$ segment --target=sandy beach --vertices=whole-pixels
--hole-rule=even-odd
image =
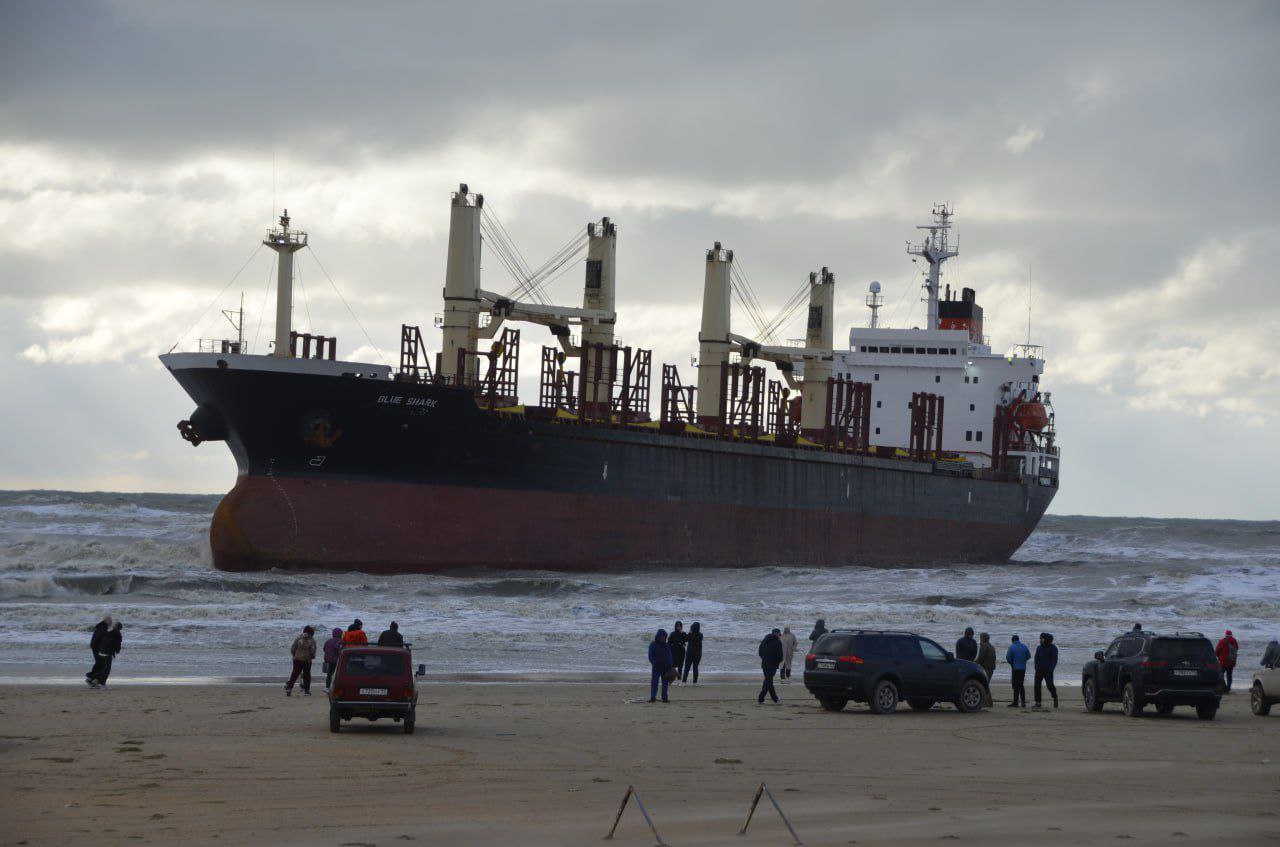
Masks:
[[[880,718],[854,705],[842,713],[824,713],[796,683],[782,688],[783,703],[758,706],[747,683],[720,683],[675,689],[670,706],[636,701],[648,693],[641,684],[506,684],[434,683],[423,687],[417,734],[408,737],[388,722],[347,724],[340,735],[329,734],[324,696],[286,698],[278,687],[265,685],[157,686],[123,684],[103,693],[70,686],[0,687],[3,844],[122,844],[223,843],[355,845],[430,844],[599,844],[629,783],[637,786],[665,842],[683,844],[788,844],[790,839],[773,809],[762,804],[746,838],[736,838],[757,784],[766,781],[806,844],[911,844],[953,840],[981,844],[1061,844],[1274,843],[1280,839],[1280,717],[1253,718],[1243,692],[1227,697],[1216,721],[1200,722],[1189,709],[1168,718],[1127,719],[1113,706],[1100,716],[1082,711],[1078,689],[1065,689],[1062,709],[1037,712],[996,707],[976,716],[944,708]],[[637,809],[627,808],[614,842],[623,845],[653,844]]]

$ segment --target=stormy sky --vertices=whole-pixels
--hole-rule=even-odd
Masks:
[[[464,180],[481,193],[533,265],[603,214],[619,222],[619,336],[692,375],[705,250],[716,239],[731,247],[768,312],[775,312],[811,270],[828,265],[837,273],[838,339],[867,316],[861,301],[870,280],[881,280],[894,326],[921,323],[919,271],[903,250],[936,201],[953,203],[961,252],[943,281],[976,288],[998,350],[1026,340],[1030,276],[1033,342],[1045,345],[1064,461],[1057,513],[1276,519],[1280,457],[1280,215],[1279,3],[647,3],[589,2],[418,4],[7,1],[0,15],[0,487],[222,492],[234,483],[234,464],[222,444],[190,448],[174,428],[193,406],[154,358],[173,345],[232,334],[219,312],[245,298],[246,334],[255,352],[265,351],[272,324],[271,255],[258,245],[275,209],[286,205],[315,248],[300,255],[296,327],[338,336],[342,356],[393,360],[401,322],[428,326],[441,307],[449,192]],[[550,287],[556,301],[580,302],[580,265]],[[526,372],[550,336],[530,327],[524,337]],[[484,285],[506,292],[513,282],[489,254]]]

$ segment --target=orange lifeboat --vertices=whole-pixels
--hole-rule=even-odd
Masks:
[[[1023,402],[1018,407],[1016,414],[1016,419],[1019,425],[1026,430],[1038,433],[1047,427],[1049,421],[1047,412],[1043,404],[1038,402]]]

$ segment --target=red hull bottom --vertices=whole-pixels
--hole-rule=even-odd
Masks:
[[[226,571],[253,571],[280,568],[318,571],[352,570],[376,573],[423,573],[471,567],[514,569],[594,570],[679,566],[700,567],[886,565],[1007,560],[1033,530],[1035,524],[978,522],[615,497],[365,481],[243,476],[218,506],[210,529],[214,566]]]

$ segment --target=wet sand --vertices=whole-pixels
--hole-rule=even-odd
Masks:
[[[1078,689],[1065,689],[1062,709],[1037,712],[996,707],[978,715],[961,715],[950,707],[880,718],[853,704],[842,713],[823,713],[798,683],[780,688],[782,704],[757,706],[754,688],[738,682],[673,689],[671,705],[647,704],[647,685],[611,683],[429,684],[423,688],[416,735],[406,736],[390,721],[346,723],[338,736],[329,733],[324,695],[286,698],[279,687],[258,685],[168,686],[122,684],[106,692],[67,686],[0,686],[0,844],[262,844],[377,845],[600,844],[628,784],[636,786],[668,844],[790,844],[777,812],[763,802],[745,838],[736,837],[756,787],[764,779],[808,845],[961,843],[978,844],[1280,844],[1280,716],[1252,717],[1244,692],[1228,696],[1215,722],[1200,722],[1188,708],[1167,717],[1124,718],[1113,704],[1100,716],[1082,711]],[[613,843],[645,846],[654,843],[634,806],[625,812]]]

